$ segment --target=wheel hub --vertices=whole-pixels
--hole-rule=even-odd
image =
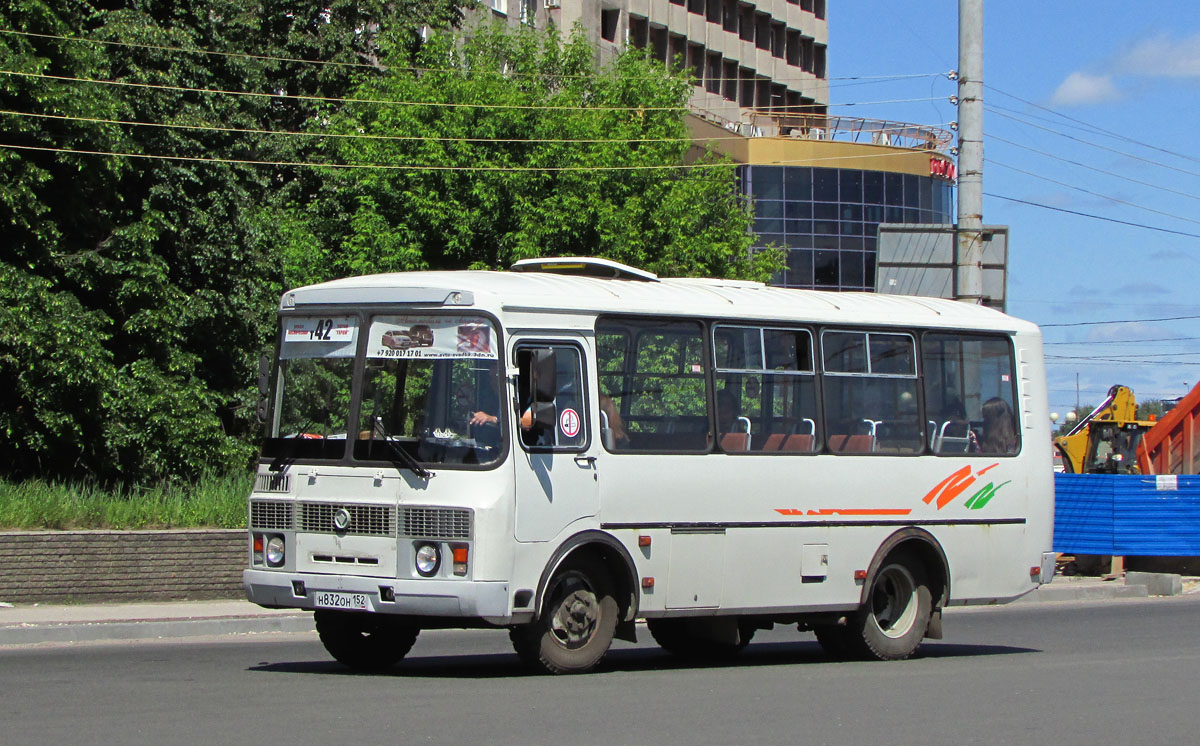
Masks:
[[[577,647],[586,643],[592,636],[599,618],[599,607],[595,595],[589,591],[577,590],[563,598],[551,622],[551,628],[555,638],[568,647]]]

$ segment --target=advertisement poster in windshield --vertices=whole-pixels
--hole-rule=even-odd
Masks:
[[[498,359],[494,329],[486,319],[479,317],[386,316],[375,318],[372,322],[368,347],[368,357],[379,358],[451,359]]]

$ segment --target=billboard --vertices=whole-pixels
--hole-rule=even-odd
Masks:
[[[957,226],[946,224],[880,224],[878,230],[876,280],[876,293],[914,295],[954,299],[957,295]],[[1009,230],[1007,226],[983,226],[983,293],[985,305],[1004,311],[1005,307]]]

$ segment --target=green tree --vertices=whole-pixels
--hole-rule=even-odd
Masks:
[[[737,192],[734,166],[706,153],[694,155],[684,117],[691,84],[633,50],[602,70],[595,67],[595,51],[577,30],[564,42],[557,31],[490,25],[463,34],[437,33],[415,54],[416,71],[396,68],[362,82],[354,95],[365,102],[331,108],[324,133],[347,136],[331,141],[329,151],[337,162],[370,167],[331,171],[320,191],[308,195],[285,189],[270,221],[284,253],[286,282],[298,284],[351,274],[431,268],[503,268],[520,258],[553,255],[590,255],[606,257],[671,276],[719,276],[766,280],[781,260],[775,251],[750,255],[750,210]],[[393,46],[386,36],[380,44],[386,61]]]
[[[295,131],[308,125],[319,109],[311,99],[207,93],[198,89],[338,98],[379,71],[377,39],[389,34],[397,60],[418,54],[421,24],[458,22],[457,4],[446,0],[335,0],[303,6],[290,0],[195,0],[184,4],[159,0],[0,0],[0,30],[0,41],[0,103],[5,129],[0,152],[0,219],[7,227],[0,265],[0,403],[0,471],[13,476],[85,477],[108,481],[143,481],[243,466],[253,451],[252,387],[254,358],[271,333],[273,306],[282,288],[280,263],[259,209],[282,184],[321,182],[310,170],[180,160],[213,158],[289,162],[310,160],[322,147],[318,139],[254,133],[243,130]],[[82,78],[155,86],[151,89],[66,80]],[[70,150],[128,154],[109,158]],[[339,64],[311,64],[300,60],[328,60]]]

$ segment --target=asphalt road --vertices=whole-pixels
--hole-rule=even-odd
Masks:
[[[1196,714],[1200,699],[1200,596],[1167,599],[1024,605],[947,612],[944,641],[927,641],[916,659],[894,663],[837,663],[825,658],[811,636],[789,628],[761,634],[734,665],[682,666],[647,640],[637,646],[618,643],[598,672],[580,677],[532,676],[520,667],[503,632],[425,632],[407,660],[387,675],[354,675],[331,661],[313,634],[276,634],[144,643],[54,645],[0,649],[0,744],[336,744],[340,743],[445,744],[460,746],[630,744],[1040,744],[1188,744],[1200,741]]]

